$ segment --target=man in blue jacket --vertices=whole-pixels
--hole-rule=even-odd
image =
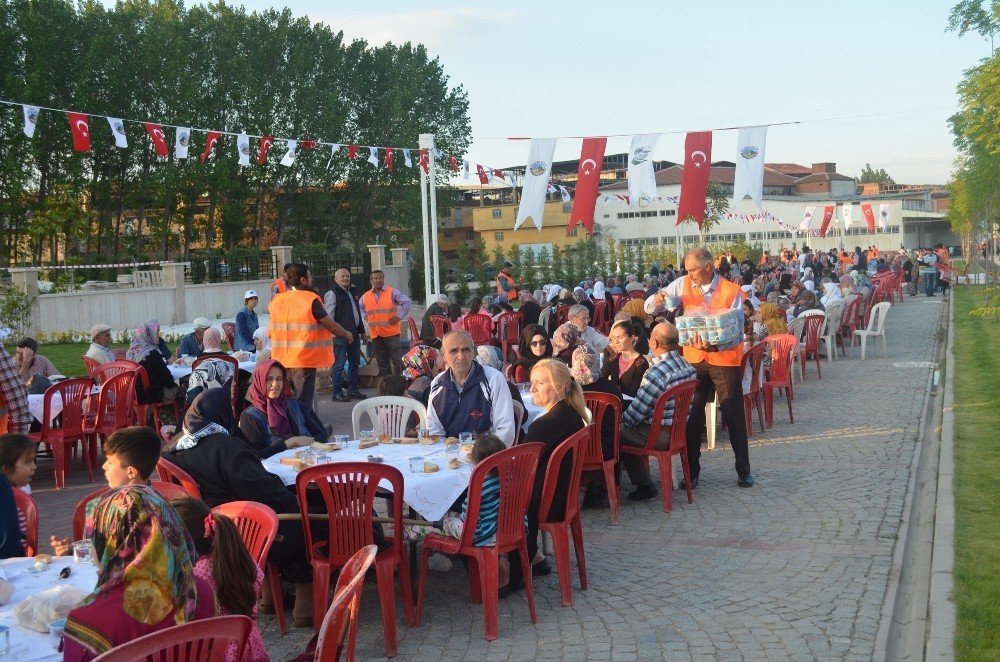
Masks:
[[[361,337],[364,333],[364,327],[361,315],[356,288],[351,283],[351,275],[349,270],[342,268],[336,271],[334,275],[335,284],[324,296],[324,308],[333,320],[353,335],[353,339],[349,344],[344,338],[334,337],[334,364],[331,371],[332,389],[332,400],[342,402],[348,402],[352,399],[365,399],[367,396],[359,391],[359,377]],[[348,386],[345,394],[343,386],[344,379],[343,374],[346,363],[348,371]]]
[[[233,349],[239,351],[255,352],[256,348],[253,339],[253,334],[259,327],[258,318],[254,310],[258,303],[259,299],[255,290],[251,289],[245,292],[245,306],[237,315],[235,321],[236,329]]]

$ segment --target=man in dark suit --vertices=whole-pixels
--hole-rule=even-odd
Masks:
[[[351,282],[350,272],[343,268],[336,271],[334,275],[335,285],[324,295],[324,307],[332,319],[353,335],[353,339],[349,344],[344,338],[334,337],[334,363],[331,370],[332,388],[332,400],[342,402],[348,402],[352,399],[365,399],[367,396],[359,391],[359,372],[361,336],[365,333],[358,301],[358,294]],[[343,386],[344,379],[343,375],[345,363],[348,369],[348,387],[345,394]]]

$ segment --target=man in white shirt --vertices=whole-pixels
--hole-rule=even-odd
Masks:
[[[87,357],[92,359],[102,365],[111,362],[115,360],[114,354],[108,349],[112,339],[110,326],[103,324],[96,324],[90,328],[91,343],[86,354]]]

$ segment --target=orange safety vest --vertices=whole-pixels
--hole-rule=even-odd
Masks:
[[[278,361],[287,368],[326,368],[333,364],[332,334],[312,316],[312,302],[320,298],[315,292],[291,289],[285,292],[288,296],[276,297],[271,300],[268,308],[270,319],[268,330],[272,341],[271,358]]]
[[[363,295],[361,300],[366,312],[368,327],[368,332],[371,338],[398,336],[401,332],[399,320],[394,324],[388,323],[391,317],[396,316],[397,308],[393,298],[394,290],[389,286],[385,286],[377,300],[373,290],[369,290]]]
[[[707,352],[688,346],[683,346],[682,353],[685,359],[693,365],[706,360],[710,365],[723,366],[740,366],[742,354],[742,346],[738,345],[734,348],[712,352]],[[721,277],[719,284],[712,297],[708,309],[724,311],[732,308],[736,298],[743,299],[743,293],[739,286]],[[705,306],[705,300],[701,291],[693,291],[690,277],[686,277],[682,293],[682,300],[686,314],[690,310]]]
[[[272,284],[272,291],[276,294],[283,293],[288,291],[287,283],[283,277],[278,277]]]
[[[513,288],[514,283],[513,278],[502,272],[497,277],[497,292],[506,295],[510,302],[518,297],[518,291]],[[511,286],[511,290],[505,290],[501,281],[501,279],[505,279],[508,281],[508,285]]]

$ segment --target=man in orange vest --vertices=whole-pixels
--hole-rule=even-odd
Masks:
[[[497,293],[505,295],[508,301],[512,301],[518,297],[518,284],[515,283],[511,273],[513,266],[512,262],[506,261],[496,279],[497,285]]]
[[[353,342],[353,335],[330,318],[319,295],[311,289],[312,280],[307,265],[293,262],[286,271],[288,290],[280,296],[272,299],[269,305],[270,319],[268,329],[272,342],[271,358],[277,360],[286,368],[293,393],[301,401],[312,407],[314,403],[317,368],[327,368],[333,364],[333,347],[330,334],[346,339],[348,343]]]
[[[411,300],[401,292],[385,284],[384,272],[377,270],[371,272],[370,281],[372,288],[361,297],[360,310],[367,327],[367,332],[378,367],[379,378],[392,374],[402,374],[400,326],[401,319],[408,316],[411,304]]]
[[[750,467],[742,387],[743,372],[739,369],[742,355],[741,343],[736,341],[727,345],[712,345],[696,334],[693,343],[683,347],[683,356],[697,371],[697,384],[686,426],[687,447],[693,488],[699,483],[701,438],[706,424],[705,407],[714,392],[718,392],[723,419],[729,432],[730,440],[736,459],[739,487],[752,487],[755,482]],[[673,281],[665,288],[647,299],[644,309],[651,314],[674,308],[679,300],[686,311],[703,308],[720,312],[728,309],[741,310],[744,294],[738,285],[723,278],[713,270],[713,256],[705,247],[692,249],[685,257],[685,267],[687,274]]]
[[[271,297],[272,299],[278,294],[286,292],[288,289],[287,272],[292,263],[286,263],[283,268],[281,275],[272,282],[271,287]]]

